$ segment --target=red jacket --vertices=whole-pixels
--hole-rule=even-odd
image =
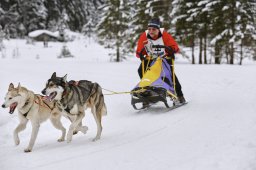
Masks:
[[[168,32],[164,31],[162,32],[160,37],[157,38],[160,38],[162,36],[163,41],[165,46],[169,46],[170,47],[174,50],[174,54],[175,53],[179,52],[179,48],[178,45],[174,39]],[[136,52],[136,57],[140,58],[139,57],[141,56],[139,56],[141,51],[144,47],[144,45],[148,40],[148,38],[146,32],[143,32],[140,36],[140,37],[138,41]],[[146,51],[145,51],[141,54],[146,55],[147,55]]]

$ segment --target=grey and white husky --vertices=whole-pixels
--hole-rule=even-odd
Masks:
[[[11,114],[15,111],[16,107],[18,111],[18,115],[20,122],[14,131],[14,141],[16,145],[19,145],[20,141],[18,134],[26,128],[26,124],[30,119],[32,126],[32,132],[28,147],[23,151],[27,152],[31,152],[33,148],[37,135],[39,130],[40,124],[48,119],[50,119],[52,123],[56,129],[61,130],[62,134],[58,141],[60,142],[65,140],[66,129],[63,126],[60,120],[61,118],[61,113],[54,103],[43,99],[43,96],[34,93],[34,92],[27,89],[19,84],[15,89],[14,84],[10,83],[7,93],[5,97],[5,101],[2,105],[3,108],[10,108],[9,114]]]
[[[67,74],[63,77],[57,77],[55,71],[47,82],[46,87],[42,90],[42,94],[47,95],[50,101],[56,101],[63,114],[69,118],[72,122],[69,128],[67,135],[67,142],[71,142],[73,134],[77,129],[81,131],[85,131],[88,129],[86,126],[82,126],[82,120],[85,115],[85,111],[87,108],[91,108],[91,111],[94,117],[95,121],[97,125],[97,132],[96,136],[93,141],[100,139],[102,130],[102,116],[107,114],[107,111],[101,87],[98,83],[93,83],[89,81],[85,80],[75,81],[71,81],[67,82]]]

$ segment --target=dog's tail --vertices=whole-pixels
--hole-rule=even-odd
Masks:
[[[107,114],[107,109],[106,105],[104,101],[104,97],[102,93],[100,96],[100,98],[97,102],[96,100],[96,112],[101,114],[102,116],[106,116]]]
[[[107,108],[105,103],[103,105],[101,113],[102,113],[102,116],[106,116],[107,115]],[[104,102],[104,101],[103,101]]]
[[[102,116],[107,115],[107,109],[106,105],[104,101],[104,96],[102,90],[102,89],[99,84],[95,83],[94,84],[94,89],[93,87],[94,91],[93,89],[94,93],[93,92],[92,96],[94,99],[94,101],[96,108],[95,108],[97,113],[101,113]]]
[[[101,109],[100,113],[101,111],[102,116],[106,116],[107,114],[107,109],[104,99],[104,97],[101,87],[99,87],[99,90],[101,94],[100,93],[101,98],[100,96],[100,102],[102,105],[100,106],[103,106],[99,109]]]

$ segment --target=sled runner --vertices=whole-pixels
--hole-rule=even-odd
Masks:
[[[152,62],[146,69],[144,74],[144,64],[145,58],[142,54],[145,49],[149,55],[147,47],[145,46],[140,53],[140,57],[142,64],[142,78],[138,84],[134,88],[131,92],[132,100],[131,98],[131,103],[135,110],[139,110],[144,109],[155,103],[159,102],[163,102],[167,108],[171,108],[170,107],[167,101],[169,100],[173,101],[173,108],[175,105],[175,100],[177,100],[175,89],[174,68],[174,58],[173,51],[170,47],[162,45],[152,45],[151,48],[158,49],[164,48],[168,55],[164,54],[151,58]],[[171,60],[172,66],[170,69],[170,64],[168,64],[167,58]]]

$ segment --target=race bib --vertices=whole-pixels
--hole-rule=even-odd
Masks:
[[[155,40],[148,40],[147,44],[144,44],[145,49],[148,55],[154,59],[154,58],[161,57],[165,55],[165,49],[163,48],[155,48],[152,46],[157,45],[164,45],[162,41],[162,43],[158,41],[159,39]],[[162,40],[161,38],[160,40]]]

